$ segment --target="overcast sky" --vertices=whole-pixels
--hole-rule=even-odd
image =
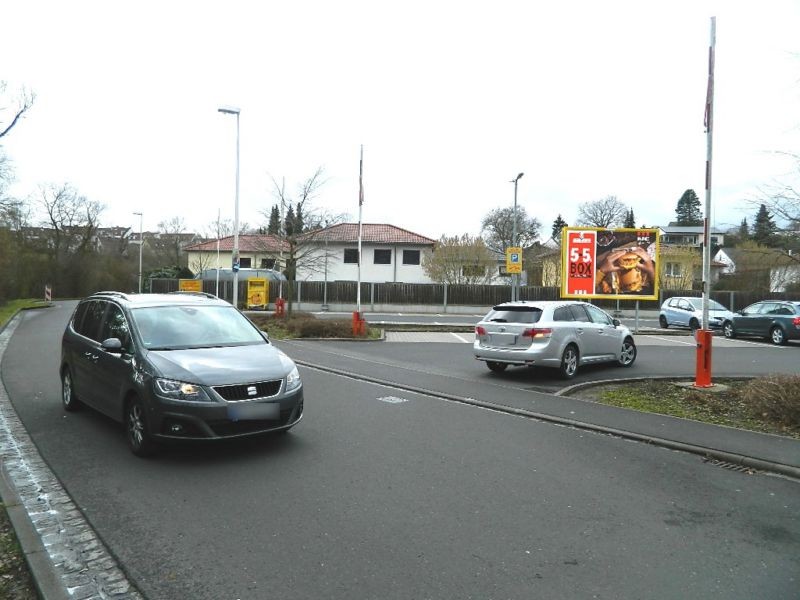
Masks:
[[[780,152],[800,152],[800,1],[687,1],[487,2],[459,1],[113,2],[6,0],[0,6],[0,78],[35,91],[36,104],[4,143],[17,171],[12,193],[25,197],[43,183],[69,181],[83,194],[106,205],[101,224],[139,227],[134,211],[143,211],[145,230],[180,215],[191,229],[204,230],[218,217],[233,219],[235,183],[235,117],[216,112],[223,104],[241,107],[241,220],[259,226],[273,202],[271,176],[293,190],[321,165],[328,179],[315,206],[358,218],[358,149],[364,144],[365,222],[393,224],[430,237],[479,232],[481,220],[490,209],[513,205],[513,178],[522,171],[517,202],[542,223],[545,239],[557,214],[574,225],[579,204],[612,195],[634,209],[638,224],[663,225],[674,218],[675,205],[685,189],[692,187],[703,201],[706,141],[703,122],[711,15],[718,17],[712,220],[720,227],[737,225],[744,216],[752,223],[759,189],[790,176],[795,165]]]

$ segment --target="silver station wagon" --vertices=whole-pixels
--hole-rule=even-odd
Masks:
[[[586,302],[564,300],[560,301],[525,301],[504,303],[494,307],[475,327],[476,337],[473,348],[476,359],[485,362],[492,372],[502,372],[509,366],[539,366],[559,369],[561,376],[567,379],[574,377],[580,366],[594,363],[611,362],[628,368],[636,361],[637,351],[633,336],[629,329],[604,311]]]

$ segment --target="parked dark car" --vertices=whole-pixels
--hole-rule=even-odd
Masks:
[[[757,302],[734,314],[730,319],[725,321],[722,328],[724,335],[729,338],[741,337],[759,337],[768,339],[777,345],[783,345],[789,340],[795,340],[800,339],[800,301],[782,301],[766,300]]]
[[[78,305],[63,334],[61,367],[62,401],[65,410],[73,411],[85,404],[125,424],[129,447],[135,455],[145,456],[156,450],[158,441],[169,439],[213,439],[237,437],[272,431],[287,431],[299,422],[303,414],[303,386],[296,366],[290,358],[270,343],[267,336],[230,304],[207,294],[185,293],[137,295],[102,291],[83,300]]]

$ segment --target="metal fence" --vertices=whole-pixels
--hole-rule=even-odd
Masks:
[[[510,300],[510,286],[485,285],[410,284],[398,283],[361,283],[361,300],[363,305],[394,305],[471,306],[486,307]],[[357,282],[345,282],[297,281],[282,283],[282,287],[271,281],[269,288],[269,302],[273,303],[280,294],[288,300],[290,293],[293,302],[340,304],[355,304]],[[665,290],[661,289],[658,300],[594,300],[593,303],[608,310],[631,310],[637,307],[644,310],[657,310],[663,301],[674,296],[701,296],[702,292],[695,290]],[[739,310],[756,301],[767,299],[795,299],[796,294],[729,291],[713,291],[710,296],[731,310]],[[556,300],[560,298],[560,287],[522,286],[519,297],[523,300]],[[151,291],[155,293],[178,291],[178,279],[152,279]],[[232,282],[219,282],[219,297],[231,301],[233,286]],[[216,281],[203,281],[203,292],[216,294]],[[239,298],[245,299],[247,290],[247,281],[239,281]]]

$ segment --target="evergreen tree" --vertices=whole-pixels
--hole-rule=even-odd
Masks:
[[[280,235],[280,215],[279,210],[277,205],[273,205],[271,209],[270,214],[269,221],[267,229],[267,233],[273,235]]]
[[[743,218],[739,228],[738,235],[741,241],[745,241],[745,240],[749,239],[749,227],[746,217]]]
[[[556,242],[560,242],[561,238],[562,229],[568,226],[568,224],[559,213],[556,219],[552,225],[552,237]]]
[[[676,209],[676,224],[682,226],[697,226],[703,224],[703,217],[700,208],[700,201],[696,193],[691,189],[687,189],[678,201]]]
[[[635,222],[635,218],[633,209],[631,208],[627,214],[623,226],[625,228],[636,228]]]
[[[294,233],[299,234],[304,232],[304,224],[303,205],[303,201],[299,201],[296,208],[294,224]]]
[[[286,237],[292,237],[295,233],[295,226],[296,218],[293,206],[290,202],[285,218],[284,223],[284,229]]]
[[[770,245],[774,242],[777,226],[774,222],[772,216],[767,209],[765,204],[761,204],[753,226],[753,240],[762,245]]]

